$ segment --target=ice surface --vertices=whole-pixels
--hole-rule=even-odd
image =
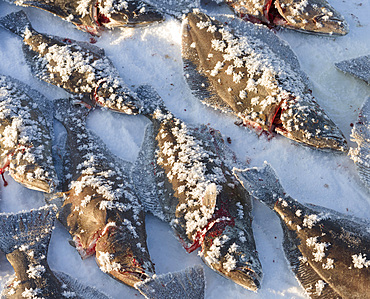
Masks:
[[[181,22],[167,15],[167,21],[150,27],[103,32],[96,45],[103,48],[128,86],[134,89],[141,84],[152,84],[175,116],[192,124],[207,123],[220,131],[246,167],[260,166],[266,160],[274,167],[286,192],[295,198],[336,210],[342,213],[363,218],[370,218],[370,196],[358,176],[355,165],[349,156],[324,153],[295,145],[284,137],[278,137],[268,140],[265,136],[257,137],[254,132],[234,125],[235,119],[203,106],[191,93],[183,77],[180,47],[181,41]],[[350,141],[351,124],[356,122],[359,110],[369,91],[367,84],[340,72],[334,66],[335,62],[368,54],[370,39],[369,1],[355,0],[335,3],[335,8],[343,14],[350,26],[350,33],[344,37],[328,38],[284,30],[276,33],[288,42],[297,56],[304,72],[308,75],[313,87],[313,94],[320,105]],[[289,269],[282,248],[282,231],[277,217],[264,205],[255,200],[253,214],[254,218],[253,225],[256,243],[264,273],[261,289],[255,294],[222,277],[205,266],[206,287],[205,298],[305,298],[304,292]],[[87,285],[93,286],[114,298],[140,298],[139,292],[116,281],[101,271],[93,259],[81,260],[76,250],[68,244],[69,233],[58,222],[52,236],[48,259],[51,268],[67,273]],[[90,113],[87,126],[99,135],[115,155],[133,162],[138,154],[145,128],[149,122],[144,116],[127,116],[100,109]],[[197,253],[187,254],[173,234],[169,226],[149,214],[146,220],[149,250],[156,267],[157,275],[183,269],[201,263]],[[40,81],[33,76],[24,60],[19,38],[0,28],[0,72],[21,80],[51,99],[66,97],[66,91]],[[0,212],[16,212],[45,205],[42,193],[23,188],[6,175],[9,185],[1,188]],[[34,28],[38,31],[88,42],[91,36],[75,29],[73,25],[40,10],[25,8]],[[0,285],[13,270],[0,251]],[[20,9],[0,0],[0,17]]]

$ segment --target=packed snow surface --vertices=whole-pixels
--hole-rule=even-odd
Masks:
[[[129,28],[103,32],[96,45],[105,49],[126,84],[133,89],[141,84],[151,84],[159,93],[172,113],[177,117],[191,124],[206,123],[219,130],[245,166],[261,166],[264,161],[268,161],[276,171],[286,192],[302,203],[314,203],[346,214],[369,219],[370,213],[370,193],[359,179],[355,165],[349,156],[318,151],[299,145],[281,136],[269,140],[263,135],[259,137],[251,130],[234,125],[235,118],[206,107],[192,94],[184,79],[181,55],[181,22],[169,16],[163,23],[141,28]],[[302,68],[308,75],[313,87],[313,94],[319,104],[343,132],[350,146],[357,146],[350,139],[351,125],[356,122],[359,109],[369,92],[369,85],[339,71],[334,66],[335,62],[368,54],[370,42],[368,12],[370,8],[370,0],[351,0],[332,3],[344,16],[349,23],[350,31],[348,35],[340,37],[325,37],[284,30],[276,34],[288,42],[298,57]],[[306,298],[305,293],[289,268],[282,249],[282,230],[277,215],[260,203],[254,200],[253,225],[256,244],[264,274],[261,289],[256,293],[247,290],[231,281],[224,278],[205,266],[206,286],[206,298],[283,298]],[[70,236],[60,224],[56,223],[49,250],[48,259],[51,268],[67,273],[85,284],[95,287],[114,298],[140,298],[139,292],[111,278],[99,269],[92,257],[82,261],[78,253],[68,242]],[[88,115],[88,127],[101,137],[115,155],[132,162],[136,159],[148,120],[142,116],[129,116],[101,109],[97,109]],[[202,263],[196,251],[189,255],[174,237],[169,225],[148,214],[146,218],[149,250],[158,274],[181,270],[189,266]],[[0,73],[11,76],[28,84],[51,100],[66,97],[67,93],[60,88],[50,85],[35,78],[26,63],[21,49],[22,41],[15,35],[0,28]],[[40,207],[45,204],[42,193],[28,189],[13,181],[6,173],[5,178],[9,183],[8,187],[1,186],[0,212],[12,212]],[[36,31],[82,41],[90,41],[91,36],[75,29],[74,25],[35,8],[24,8]],[[14,271],[4,255],[0,252],[0,286]],[[0,0],[0,17],[21,8]],[[369,258],[363,254],[354,258],[354,265],[366,267]],[[61,124],[56,123],[56,132],[62,132]],[[321,292],[323,285],[319,283],[316,288],[317,293]]]

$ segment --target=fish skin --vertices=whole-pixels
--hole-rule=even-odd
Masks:
[[[368,260],[370,244],[370,223],[365,220],[347,216],[333,210],[310,204],[302,204],[285,194],[273,169],[266,163],[263,168],[253,168],[243,170],[233,169],[235,175],[251,194],[276,212],[280,219],[283,228],[284,236],[283,248],[292,270],[311,298],[367,298],[370,290],[370,260]]]
[[[346,35],[349,31],[349,27],[343,16],[337,11],[325,0],[310,0],[306,1],[290,0],[262,0],[256,1],[248,0],[244,1],[238,0],[224,0],[235,12],[240,17],[249,21],[260,22],[272,26],[280,26],[306,33],[325,35]]]
[[[30,67],[33,74],[39,79],[62,88],[68,92],[77,96],[83,101],[92,106],[98,105],[114,111],[129,114],[136,114],[141,112],[141,103],[137,97],[125,84],[110,60],[104,55],[104,50],[88,43],[80,42],[55,36],[44,35],[35,31],[32,27],[26,15],[22,10],[8,15],[0,19],[0,25],[21,37],[24,43],[22,48],[27,63]]]
[[[99,35],[104,27],[110,29],[118,27],[123,27],[144,26],[152,23],[164,21],[163,15],[152,6],[145,2],[140,0],[128,0],[124,1],[118,0],[112,1],[104,0],[98,1],[94,0],[86,1],[64,0],[56,0],[52,1],[44,0],[6,0],[10,3],[25,7],[33,7],[45,10],[67,21],[72,23],[79,29],[87,32],[93,35]]]
[[[50,200],[59,202],[58,218],[67,229],[73,238],[74,245],[83,259],[84,258],[95,253],[97,262],[101,270],[120,281],[130,286],[151,276],[154,272],[154,266],[150,259],[146,241],[145,216],[140,201],[132,189],[129,174],[131,163],[122,161],[111,153],[99,138],[85,127],[86,107],[74,107],[68,99],[57,100],[55,104],[56,110],[55,117],[65,126],[67,133],[67,147],[65,155],[65,179],[62,192],[55,195],[60,199]]]
[[[360,178],[364,183],[370,191],[370,97],[367,97],[362,106],[360,110],[359,116],[357,121],[354,125],[352,129],[351,136],[351,140],[357,143],[357,148],[350,148],[349,155],[355,163],[357,167]]]
[[[181,19],[182,15],[199,8],[201,7],[200,2],[200,0],[147,0],[147,2],[154,6],[164,14],[170,15],[178,19]]]
[[[349,150],[344,135],[319,106],[312,95],[307,82],[307,78],[300,69],[298,61],[293,52],[289,50],[289,56],[295,58],[283,59],[280,50],[288,46],[267,29],[233,18],[219,18],[223,23],[227,22],[230,27],[222,25],[219,21],[215,20],[200,12],[188,14],[183,22],[182,55],[186,80],[195,96],[201,99],[203,103],[215,109],[234,114],[242,119],[245,125],[254,129],[259,133],[264,131],[270,133],[277,133],[304,145],[323,150],[344,151]],[[280,42],[285,45],[278,46],[274,45]],[[238,34],[243,27],[243,35]],[[271,39],[266,38],[265,34],[270,35]]]
[[[340,70],[345,73],[348,73],[360,79],[365,81],[368,84],[370,84],[370,55],[366,55],[358,57],[351,59],[342,61],[335,63],[335,66]]]
[[[84,286],[68,275],[64,273],[51,270],[48,264],[47,259],[48,248],[56,214],[56,209],[55,205],[49,205],[41,208],[15,214],[0,213],[0,249],[4,251],[6,257],[13,267],[15,271],[15,275],[7,282],[1,294],[1,298],[5,299],[20,298],[53,298],[58,299],[68,296],[68,298],[101,299],[108,299],[107,296],[88,286]]]
[[[201,258],[209,267],[221,275],[250,290],[255,291],[259,288],[262,277],[262,271],[255,245],[252,229],[251,200],[242,189],[241,185],[233,178],[230,171],[223,158],[225,145],[218,132],[205,126],[193,127],[174,117],[166,108],[158,95],[152,87],[142,86],[136,91],[145,104],[144,113],[151,121],[146,130],[146,134],[138,159],[133,168],[133,178],[138,196],[142,199],[146,209],[161,219],[169,223],[185,249],[190,253],[201,246]]]
[[[52,121],[48,120],[44,113],[47,108],[47,104],[48,100],[42,95],[25,84],[15,79],[8,76],[0,75],[0,157],[1,175],[7,170],[14,180],[28,188],[48,193],[53,192],[58,183],[57,175],[53,164],[52,153]]]

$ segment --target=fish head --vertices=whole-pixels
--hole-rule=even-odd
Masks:
[[[306,32],[311,32],[317,34],[342,35],[346,35],[349,31],[348,25],[344,17],[324,0],[307,0],[303,1],[289,0],[275,0],[274,5],[280,16],[285,21],[275,21],[279,18],[274,19],[276,24],[282,23],[283,26],[293,29]]]
[[[274,120],[273,129],[276,132],[299,143],[302,143],[310,147],[323,150],[330,150],[340,152],[348,152],[348,147],[347,142],[343,134],[340,130],[319,106],[319,105],[312,100],[304,100],[297,102],[290,100],[287,104],[283,103],[278,111]]]
[[[135,283],[143,281],[153,275],[154,271],[154,266],[150,259],[148,251],[146,247],[145,240],[140,240],[137,238],[133,238],[130,231],[126,228],[120,227],[113,223],[106,227],[96,244],[96,260],[101,270],[116,279],[130,286],[134,287]]]
[[[248,232],[235,226],[228,226],[223,230],[221,234],[219,232],[223,225],[221,221],[212,227],[207,233],[202,244],[202,249],[201,256],[203,261],[210,267],[226,278],[231,280],[249,290],[256,291],[260,288],[262,277],[262,268],[256,251],[254,246],[250,246],[254,241],[248,239],[250,238],[254,238],[249,236]],[[243,237],[241,237],[241,231],[243,231]]]
[[[93,17],[96,22],[100,25],[108,28],[121,27],[131,27],[144,26],[152,23],[164,21],[164,17],[162,13],[158,11],[155,7],[144,2],[135,0],[126,1],[112,0],[114,1],[100,0],[95,4],[93,11]]]
[[[105,107],[111,110],[127,114],[135,115],[141,113],[142,109],[142,103],[135,93],[130,90],[121,80],[116,79],[114,80],[106,80],[99,82],[95,90],[93,98],[96,104],[100,106]]]

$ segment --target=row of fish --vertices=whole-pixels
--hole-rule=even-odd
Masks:
[[[136,26],[140,26],[163,21],[165,14],[170,14],[179,18],[183,14],[202,7],[200,0],[193,1],[185,0],[150,0],[146,1],[136,0],[117,1],[97,0],[74,1],[68,0],[50,2],[46,0],[8,0],[8,2],[25,7],[29,6],[39,8],[58,16],[67,21],[72,23],[80,29],[95,35],[99,34],[102,28],[108,28]],[[228,5],[238,16],[246,20],[266,24],[270,26],[280,26],[309,33],[333,35],[344,35],[348,33],[348,25],[343,16],[338,12],[325,0],[267,0],[214,0],[215,3]]]
[[[144,114],[151,120],[139,158],[134,167],[135,191],[129,173],[130,165],[111,155],[98,138],[84,127],[85,109],[72,106],[70,100],[56,100],[56,117],[66,126],[68,145],[64,162],[62,191],[48,199],[58,205],[58,217],[73,237],[74,244],[82,257],[96,253],[97,262],[103,271],[132,286],[153,276],[154,270],[146,245],[146,234],[142,206],[163,220],[168,221],[189,253],[200,246],[202,259],[212,269],[251,290],[258,290],[263,272],[256,252],[251,225],[251,199],[231,173],[230,160],[232,155],[225,146],[218,132],[206,127],[191,127],[173,116],[150,87],[141,87],[135,93],[128,89],[102,50],[92,45],[39,33],[34,30],[23,12],[18,12],[1,19],[0,24],[23,38],[26,61],[38,78],[61,87],[75,95],[75,99],[92,106],[98,105],[127,114]],[[243,122],[259,131],[276,132],[294,140],[322,149],[348,150],[344,136],[315,102],[310,92],[306,77],[299,69],[299,63],[292,51],[272,34],[236,19],[227,19],[231,24],[229,28],[214,20],[201,12],[189,13],[183,22],[183,53],[185,73],[190,87],[207,105],[230,112],[242,118]],[[29,102],[27,91],[24,102],[15,103],[14,112],[6,106],[4,115],[26,115],[22,120],[7,125],[2,166],[2,172],[7,169],[23,175],[18,181],[29,187],[51,193],[58,182],[51,161],[51,129],[42,118],[42,113],[29,108],[36,106]],[[295,270],[305,288],[312,287],[315,279],[317,294],[333,289],[338,296],[348,296],[348,289],[337,289],[338,281],[329,281],[319,272],[309,282],[300,277],[302,270]],[[27,170],[34,160],[38,164],[49,163],[47,170]],[[5,84],[2,92],[8,97],[17,92],[15,86]],[[29,134],[25,123],[39,130]],[[243,39],[242,35],[257,38],[254,42]],[[356,261],[363,260],[365,255],[357,252]],[[315,243],[318,238],[312,237],[312,247],[317,251]],[[48,147],[44,153],[37,142]],[[8,162],[16,153],[16,162]],[[366,282],[368,272],[361,272],[363,276]],[[362,268],[369,266],[365,258]],[[39,128],[35,118],[42,120]],[[35,184],[40,177],[42,183]],[[293,258],[303,257],[292,254]],[[351,287],[359,288],[352,282]]]

